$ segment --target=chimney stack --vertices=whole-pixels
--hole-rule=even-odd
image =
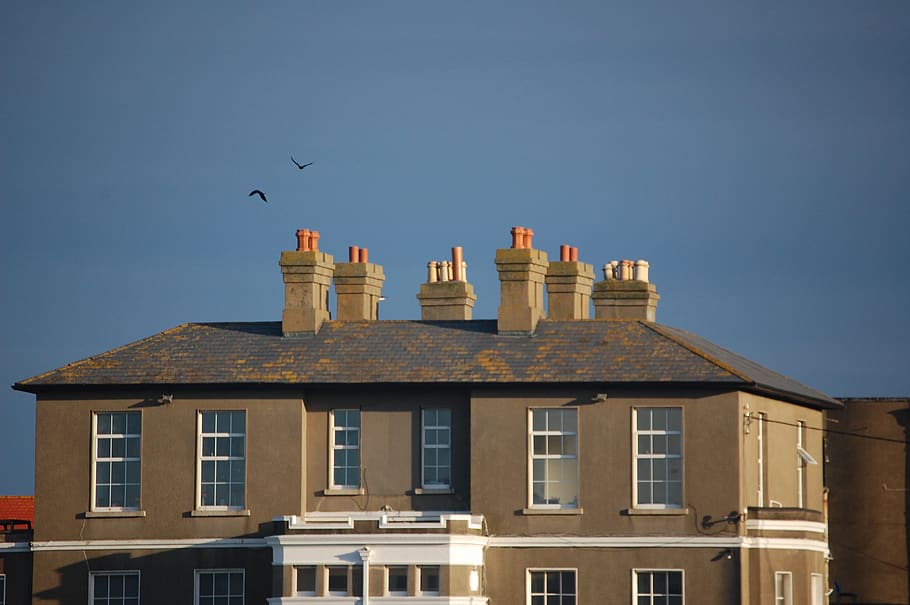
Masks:
[[[604,281],[595,283],[592,296],[595,309],[595,319],[627,319],[649,321],[655,321],[657,303],[660,298],[653,283],[649,283],[649,265],[644,259],[634,263],[628,259],[620,262],[612,261],[604,266]]]
[[[548,295],[548,317],[553,320],[573,320],[590,318],[590,306],[592,287],[595,275],[592,265],[578,261],[578,248],[562,245],[560,249],[560,260],[549,262],[545,281]]]
[[[417,297],[421,306],[421,319],[429,321],[434,320],[472,320],[472,309],[477,298],[471,284],[466,281],[466,264],[463,259],[463,252],[461,246],[452,248],[452,262],[429,261],[428,266],[428,278],[426,283],[422,284]]]
[[[512,239],[512,247],[507,249],[497,249],[495,259],[501,285],[501,297],[498,312],[498,330],[500,334],[533,334],[539,320],[545,317],[543,294],[543,288],[548,266],[546,253],[532,248],[533,230],[515,226],[511,231]]]
[[[349,250],[349,263],[338,263],[335,267],[334,279],[337,302],[337,320],[378,320],[378,305],[381,294],[382,285],[385,279],[382,266],[368,262],[368,249],[351,246]]]
[[[330,318],[328,307],[328,295],[333,273],[335,267],[332,256],[318,251],[319,232],[303,229],[296,232],[298,242],[296,251],[283,251],[279,261],[285,285],[285,304],[282,316],[282,330],[285,335],[305,333],[317,333],[323,322]]]

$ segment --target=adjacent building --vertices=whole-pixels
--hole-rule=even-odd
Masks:
[[[30,603],[32,572],[32,558],[30,543],[33,533],[34,509],[34,498],[30,496],[0,496],[0,605]]]
[[[36,495],[33,603],[132,603],[255,604],[331,603],[532,605],[616,602],[640,605],[825,604],[828,546],[822,471],[824,414],[841,403],[683,330],[655,323],[658,295],[644,261],[607,262],[602,281],[568,244],[554,261],[532,246],[532,231],[516,227],[509,247],[494,252],[501,288],[497,319],[473,320],[474,294],[459,247],[448,260],[428,262],[427,281],[418,288],[420,320],[377,320],[384,272],[362,249],[351,247],[345,263],[320,250],[318,232],[297,231],[297,248],[280,254],[286,301],[280,322],[186,324],[17,383],[14,388],[36,394]],[[338,306],[329,311],[332,289]]]
[[[830,583],[833,589],[832,602],[878,605],[903,605],[910,602],[910,576],[908,564],[908,528],[906,511],[910,509],[910,495],[907,436],[910,425],[910,398],[879,397],[875,398],[844,398],[844,408],[830,411],[826,435],[826,449],[829,463],[827,480],[830,492],[830,542],[833,559],[830,564]]]

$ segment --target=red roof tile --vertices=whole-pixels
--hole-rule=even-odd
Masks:
[[[25,520],[34,523],[34,496],[0,496],[0,520]]]

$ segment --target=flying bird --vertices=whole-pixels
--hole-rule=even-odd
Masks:
[[[302,164],[298,163],[291,155],[291,159],[294,164],[301,170],[313,164],[313,162],[306,163],[301,165]]]
[[[248,194],[249,196],[258,195],[262,200],[264,202],[268,203],[268,201],[265,195],[261,190],[255,189]]]

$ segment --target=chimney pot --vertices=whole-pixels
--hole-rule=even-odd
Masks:
[[[633,265],[632,261],[628,260],[622,260],[620,263],[620,279],[626,281],[632,279],[632,269]]]
[[[314,230],[310,232],[309,241],[310,239],[310,251],[314,251],[314,252],[318,251],[318,241],[320,237],[319,232]]]
[[[532,240],[534,233],[532,229],[528,228],[524,229],[523,238],[524,245],[522,247],[526,249],[532,249]]]
[[[462,271],[463,267],[463,249],[460,245],[452,248],[452,262],[453,274],[452,279],[455,281],[465,281]]]
[[[511,229],[512,241],[511,248],[515,249],[523,247],[523,233],[524,229],[520,226],[516,226]]]
[[[297,243],[297,251],[309,251],[309,233],[310,233],[308,229],[300,229],[296,231]]]
[[[635,262],[635,279],[640,281],[647,282],[649,281],[649,263],[644,260],[639,260]]]
[[[365,263],[369,262],[368,259],[368,249],[366,248],[360,248],[359,253],[359,261],[360,263]],[[354,262],[358,262],[358,261],[352,261]]]
[[[570,260],[570,247],[567,243],[560,246],[560,261],[566,262]]]
[[[437,265],[437,261],[429,261],[427,265],[428,271],[428,276],[427,283],[434,283],[438,281]]]
[[[576,247],[571,247],[570,250],[570,255],[569,260],[572,262],[578,262],[578,248]]]
[[[358,262],[359,258],[359,247],[355,245],[351,245],[353,246],[349,246],[349,262]]]

